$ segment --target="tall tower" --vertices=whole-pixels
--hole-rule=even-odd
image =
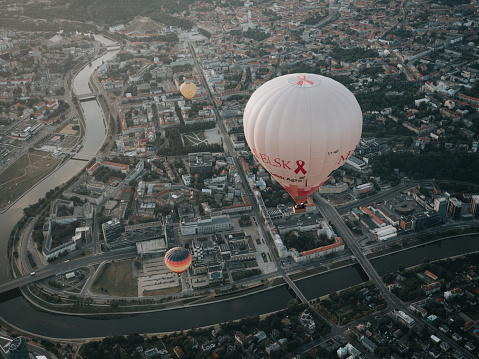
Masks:
[[[448,201],[443,197],[439,197],[435,199],[434,204],[434,210],[439,214],[440,218],[440,220],[445,220],[445,219],[447,215],[448,205]]]

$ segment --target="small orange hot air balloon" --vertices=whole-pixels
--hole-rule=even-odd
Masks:
[[[197,89],[196,85],[192,82],[184,82],[180,87],[180,91],[183,96],[188,100],[192,99],[195,96]]]
[[[164,259],[166,265],[171,271],[176,273],[180,276],[182,272],[186,271],[190,265],[192,260],[192,256],[189,250],[185,248],[179,247],[174,247],[167,252]]]

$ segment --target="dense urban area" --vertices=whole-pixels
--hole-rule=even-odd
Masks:
[[[0,294],[0,357],[9,358],[353,358],[479,358],[479,260],[477,240],[479,225],[479,4],[477,0],[294,0],[114,1],[54,0],[19,2],[0,0],[0,221],[5,252]],[[248,149],[243,130],[243,111],[252,93],[271,78],[293,73],[314,73],[335,79],[354,93],[363,113],[362,137],[354,152],[311,197],[301,214],[292,210],[293,200]],[[103,332],[84,330],[80,336],[71,336],[67,317],[82,316],[110,321],[141,313],[155,313],[163,329],[151,330],[136,326]],[[59,330],[44,332],[18,323],[5,310],[14,290],[28,302],[27,310],[57,317]],[[225,318],[189,322],[179,309],[214,310],[219,303],[235,303],[258,298],[241,316],[232,309]],[[164,264],[165,252],[178,245],[192,252],[192,266],[179,277]],[[276,307],[258,301],[283,288],[288,299]],[[194,82],[197,90],[193,99],[185,99],[178,89],[184,82]],[[174,311],[180,314],[177,320],[163,320],[161,314]],[[436,253],[447,242],[452,249]],[[405,253],[400,262],[392,256]],[[15,213],[18,202],[26,205]]]

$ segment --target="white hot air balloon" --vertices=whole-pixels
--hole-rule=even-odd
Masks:
[[[268,81],[253,93],[245,108],[243,121],[245,137],[250,148],[258,160],[264,167],[288,192],[296,203],[295,209],[303,207],[308,197],[324,183],[333,171],[342,166],[354,151],[360,139],[362,127],[362,112],[354,95],[344,86],[335,80],[315,74],[290,74]]]

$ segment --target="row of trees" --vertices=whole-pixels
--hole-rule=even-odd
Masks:
[[[262,192],[262,196],[266,207],[276,207],[278,204],[293,205],[293,201],[289,194],[285,191],[283,187],[277,182],[273,183],[269,180],[266,185],[268,186],[266,190]]]
[[[287,233],[284,237],[283,242],[287,248],[295,248],[299,252],[306,251],[333,243],[333,240],[328,239],[326,235],[319,236],[319,237],[315,235],[314,231],[304,232],[291,231]]]
[[[183,133],[187,133],[194,132],[204,130],[211,129],[216,127],[216,123],[213,121],[209,121],[211,122],[196,123],[188,125],[180,125],[178,128],[180,133],[185,134]],[[198,111],[203,108],[203,104],[197,105],[196,104],[191,108],[193,109],[197,111]]]
[[[475,183],[479,183],[479,158],[476,154],[463,152],[455,153],[447,152],[444,148],[440,148],[436,151],[427,152],[416,155],[409,152],[391,152],[378,156],[374,162],[372,168],[374,173],[382,178],[391,181],[398,181],[396,169],[404,173],[408,178],[424,179],[436,178],[454,180]]]

